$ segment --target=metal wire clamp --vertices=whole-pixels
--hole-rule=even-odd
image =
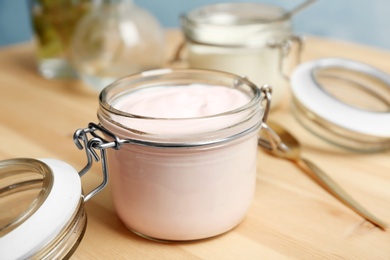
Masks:
[[[108,173],[107,160],[106,149],[111,148],[117,150],[121,148],[123,141],[102,127],[98,125],[93,123],[89,123],[87,128],[79,129],[74,133],[73,140],[75,144],[80,150],[85,149],[87,158],[87,163],[85,167],[79,171],[79,176],[81,177],[92,167],[93,163],[101,160],[103,179],[101,184],[84,196],[84,201],[87,201],[98,193],[105,188],[108,182]],[[110,141],[97,134],[96,131],[100,132],[112,140]],[[98,150],[100,154],[99,157]]]

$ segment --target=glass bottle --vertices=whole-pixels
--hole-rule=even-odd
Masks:
[[[91,10],[80,22],[75,31],[72,46],[72,62],[77,71],[80,78],[94,89],[99,91],[117,79],[124,76],[144,70],[158,68],[163,65],[164,37],[163,31],[158,21],[147,11],[135,5],[132,0],[103,0],[96,2]]]
[[[37,56],[38,70],[42,76],[49,79],[56,78],[72,78],[77,76],[69,62],[69,47],[72,37],[74,29],[79,20],[89,9],[91,0],[30,0],[30,6],[32,25],[37,46]]]

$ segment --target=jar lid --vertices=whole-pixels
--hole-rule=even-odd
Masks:
[[[76,170],[69,165],[61,161],[53,159],[43,159],[39,160],[23,158],[0,161],[0,206],[3,210],[0,215],[0,251],[3,259],[23,259],[40,258],[44,256],[52,258],[61,258],[67,255],[81,239],[85,229],[86,220],[85,215],[79,212],[84,212],[80,178]],[[77,231],[74,230],[77,225]]]
[[[340,58],[325,58],[302,64],[295,69],[291,78],[291,86],[293,94],[293,111],[299,122],[312,132],[330,142],[353,150],[366,152],[390,149],[390,75],[374,67],[356,61]]]

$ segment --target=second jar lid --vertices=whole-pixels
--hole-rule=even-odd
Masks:
[[[390,75],[372,66],[355,61],[341,58],[325,58],[302,64],[295,69],[291,78],[291,86],[293,94],[293,104],[294,112],[299,122],[312,132],[330,142],[353,150],[367,152],[390,149]]]

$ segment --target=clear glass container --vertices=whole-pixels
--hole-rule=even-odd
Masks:
[[[62,78],[75,78],[77,75],[69,61],[69,50],[75,27],[82,16],[89,11],[91,0],[29,0],[32,24],[32,27],[34,32],[37,50],[37,60],[39,73],[44,77],[49,79]]]
[[[287,79],[285,75],[289,67],[287,58],[293,42],[297,42],[300,49],[300,39],[293,34],[291,15],[287,15],[285,10],[276,6],[257,3],[221,3],[223,4],[210,5],[195,9],[181,17],[181,26],[185,37],[189,68],[200,68],[221,70],[247,77],[259,86],[270,84],[273,88],[272,107],[278,106],[282,101],[287,90]]]
[[[67,164],[53,159],[36,159],[20,158],[0,161],[0,218],[0,254],[2,259],[67,259],[73,254],[83,237],[86,227],[87,218],[84,208],[84,201],[81,191],[81,181],[76,171]]]
[[[99,121],[107,140],[115,140],[115,149],[108,149],[107,155],[114,205],[119,216],[127,227],[134,232],[150,239],[177,241],[201,239],[218,235],[231,229],[241,222],[249,208],[254,194],[256,179],[257,155],[257,137],[263,121],[268,113],[270,97],[268,88],[260,89],[248,80],[235,75],[221,72],[202,70],[181,70],[163,69],[145,72],[120,79],[103,90],[100,95],[100,106],[98,112]],[[164,88],[187,88],[196,84],[203,84],[211,90],[217,86],[229,89],[233,88],[245,96],[248,100],[244,105],[232,110],[207,116],[184,116],[180,118],[161,118],[144,116],[140,114],[131,114],[118,108],[118,102],[127,97]]]
[[[137,6],[130,0],[105,0],[103,1],[98,1],[87,15],[83,17],[76,28],[72,44],[72,62],[80,78],[96,91],[100,91],[115,80],[124,76],[145,70],[153,69],[162,67],[164,60],[164,33],[158,21],[147,11]]]

